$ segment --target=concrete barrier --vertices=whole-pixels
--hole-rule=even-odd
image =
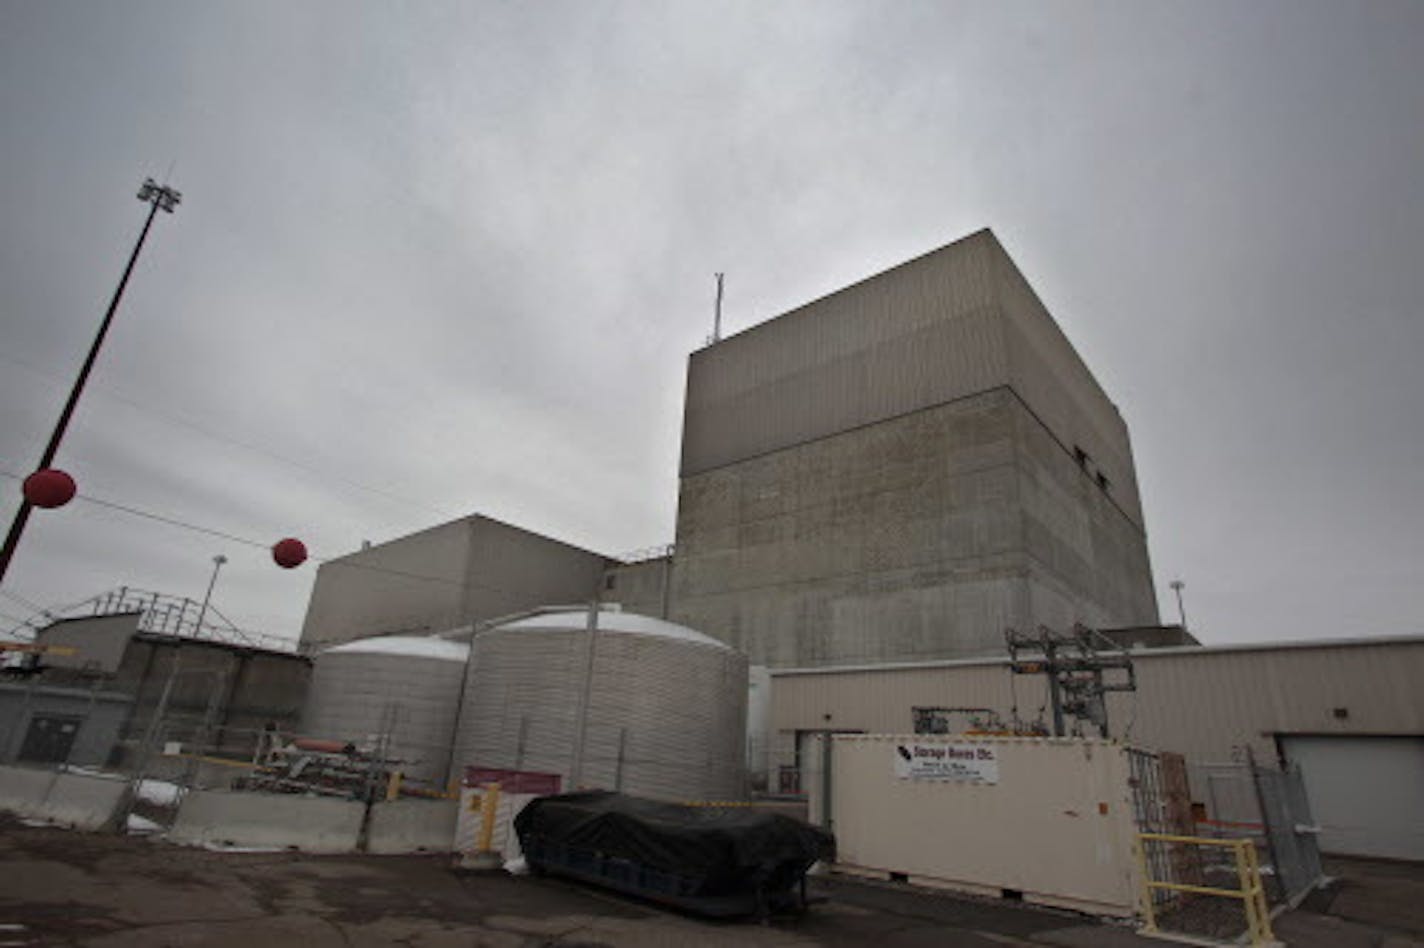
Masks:
[[[392,854],[422,852],[451,852],[453,848],[459,804],[457,800],[402,799],[394,801],[373,804],[367,839],[367,851],[371,853]]]
[[[10,766],[0,766],[0,810],[27,818],[41,818],[42,804],[58,774],[53,771],[37,770]]]
[[[183,844],[286,849],[317,853],[355,852],[364,816],[364,804],[353,801],[319,797],[210,790],[189,791],[180,805],[174,825],[167,835],[170,840]]]
[[[122,778],[64,773],[58,775],[45,802],[46,819],[87,830],[116,829],[129,788],[129,780]]]
[[[0,765],[0,809],[24,818],[38,819],[87,830],[111,829],[115,828],[129,783],[120,776],[55,771]]]

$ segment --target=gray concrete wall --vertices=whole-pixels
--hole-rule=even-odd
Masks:
[[[255,745],[255,735],[269,722],[288,732],[296,729],[310,676],[310,661],[300,655],[237,648],[216,643],[142,635],[131,643],[112,688],[135,696],[134,706],[122,732],[126,752],[131,753],[145,732],[176,659],[179,667],[165,717],[165,732],[171,740],[189,742],[198,735],[213,688],[221,689],[214,730],[208,741],[209,748],[240,757],[250,756]]]
[[[672,588],[673,557],[665,556],[633,563],[617,564],[609,567],[605,574],[602,597],[604,601],[619,603],[625,611],[662,618],[668,618]]]
[[[36,682],[31,685],[0,685],[0,761],[13,762],[17,759],[32,719],[37,714],[71,715],[83,719],[66,763],[88,766],[100,766],[108,761],[131,707],[132,697],[107,690],[59,688],[46,686]]]
[[[1010,391],[1000,389],[684,479],[679,511],[677,560],[674,572],[673,618],[743,649],[755,665],[792,666],[979,654],[1001,646],[1004,627],[1028,622],[1027,560],[1023,548],[1015,449],[1015,401]]]
[[[990,232],[985,230],[695,352],[689,360],[681,472],[687,477],[760,455],[982,391],[1008,382],[1008,359],[996,304],[995,253],[1002,253]]]
[[[745,649],[752,662],[782,667],[946,658],[999,652],[1005,627],[1154,625],[1158,617],[1126,426],[1113,405],[992,234],[983,231],[693,354],[689,369],[671,617]]]
[[[70,647],[76,650],[75,655],[45,654],[41,659],[44,666],[57,669],[72,669],[94,674],[112,674],[117,671],[130,641],[137,632],[142,613],[133,612],[123,614],[94,616],[72,619],[61,619],[39,631],[36,637],[37,642],[47,645]]]
[[[544,605],[586,602],[599,588],[608,558],[486,517],[475,516],[454,521],[330,561],[319,568],[303,627],[303,646],[329,645],[373,635],[434,633]]]
[[[25,818],[43,820],[79,829],[92,831],[114,829],[117,825],[119,811],[127,792],[127,781],[112,775],[94,775],[6,766],[0,766],[0,810]]]
[[[1112,483],[1108,493],[1140,529],[1143,521],[1128,431],[1122,416],[1009,256],[995,241],[996,252],[991,254],[996,272],[997,301],[1008,358],[1008,383],[1070,454],[1075,446],[1083,448],[1090,457],[1093,472],[1102,471]]]
[[[1027,629],[1041,624],[1063,630],[1078,622],[1094,627],[1156,625],[1158,614],[1146,536],[1136,521],[1099,486],[1092,471],[1082,467],[1023,401],[1015,397],[1013,406],[1018,500],[1022,522],[1023,550],[1029,559]]]
[[[316,853],[339,853],[356,851],[366,807],[363,803],[335,798],[209,790],[196,790],[186,794],[167,837],[174,842],[190,845],[251,847],[298,850]]]
[[[484,516],[472,520],[472,528],[464,622],[473,623],[547,605],[586,602],[599,591],[609,558]]]
[[[376,854],[395,854],[425,852],[453,852],[459,805],[459,800],[431,800],[407,798],[373,804],[368,829],[366,851]]]
[[[466,517],[323,563],[318,570],[302,631],[303,645],[333,644],[368,635],[442,631],[459,626],[465,620],[465,580],[469,567],[471,521]]]

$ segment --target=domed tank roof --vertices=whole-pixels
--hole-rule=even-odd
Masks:
[[[464,663],[467,659],[470,646],[466,643],[454,642],[432,636],[383,636],[355,640],[323,650],[320,655],[339,654],[379,654],[403,657],[434,659]]]
[[[729,645],[686,626],[639,614],[614,610],[599,610],[597,626],[600,633],[612,632],[670,639],[733,652]],[[482,634],[511,631],[536,631],[581,630],[587,627],[588,610],[570,610],[542,614],[515,620],[493,627]]]

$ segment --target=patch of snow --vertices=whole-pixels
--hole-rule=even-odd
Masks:
[[[522,855],[520,857],[506,861],[503,865],[504,871],[512,875],[521,876],[529,874],[529,869],[527,861]]]
[[[599,610],[597,626],[600,633],[618,633],[639,635],[677,640],[727,651],[734,650],[729,645],[688,627],[636,613]],[[588,610],[571,610],[566,612],[549,613],[516,620],[497,626],[482,635],[521,631],[582,631],[587,628]]]
[[[92,767],[76,765],[63,765],[64,772],[80,775],[112,780],[125,780],[130,779],[125,775]]]
[[[468,656],[469,647],[467,643],[455,642],[432,636],[383,636],[349,642],[326,649],[320,654],[379,654],[418,658],[428,658],[448,661],[465,662]]]
[[[54,825],[45,820],[30,818],[20,818],[19,822],[23,825],[34,828],[49,827]]]
[[[229,845],[213,842],[207,842],[202,845],[203,849],[214,852],[233,853],[280,853],[290,851],[280,847],[252,847]]]
[[[139,800],[158,806],[169,807],[176,805],[182,795],[182,789],[177,785],[170,782],[150,778],[142,780],[135,794]]]
[[[137,814],[130,814],[127,818],[127,832],[136,834],[160,832],[164,829],[160,824]]]

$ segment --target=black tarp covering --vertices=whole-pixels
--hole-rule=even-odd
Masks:
[[[551,843],[563,850],[575,850],[625,860],[698,882],[696,888],[706,895],[754,886],[782,887],[800,878],[814,861],[834,858],[834,838],[828,833],[787,816],[743,807],[690,806],[653,801],[608,791],[590,791],[538,798],[530,802],[515,819],[515,828],[526,851],[545,850]]]

